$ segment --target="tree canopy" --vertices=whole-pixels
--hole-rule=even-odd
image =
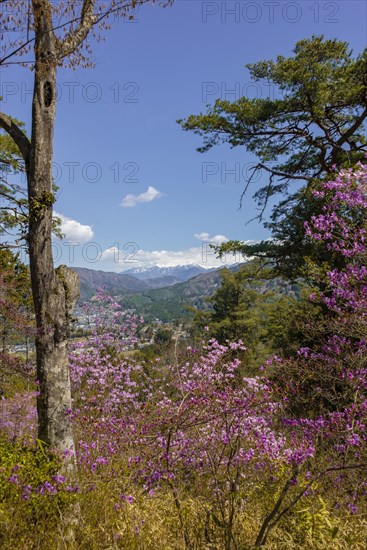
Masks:
[[[246,65],[254,81],[272,84],[277,91],[277,98],[251,99],[242,97],[233,102],[218,99],[213,106],[208,106],[207,114],[193,115],[179,122],[185,130],[193,131],[204,138],[204,145],[197,150],[204,152],[219,143],[228,143],[231,147],[244,146],[260,159],[252,174],[263,168],[270,173],[269,184],[255,193],[258,199],[263,205],[272,194],[286,191],[291,180],[308,181],[334,171],[334,166],[353,165],[362,158],[367,150],[367,142],[363,127],[363,123],[367,117],[367,49],[354,59],[346,42],[325,39],[322,35],[298,41],[292,57],[277,56],[276,61],[268,60]]]
[[[299,321],[316,314],[316,307],[307,300],[303,301],[299,299],[304,290],[301,284],[290,284],[274,277],[274,270],[267,268],[260,269],[261,265],[259,261],[254,261],[243,265],[237,270],[233,271],[227,268],[221,269],[221,285],[208,300],[211,305],[211,310],[207,311],[196,310],[193,327],[193,335],[201,338],[205,327],[209,328],[209,336],[215,338],[222,344],[232,341],[242,340],[246,345],[245,362],[247,371],[253,369],[257,369],[266,358],[275,353],[281,353],[287,356],[295,352],[300,345],[305,343]]]
[[[217,99],[213,106],[208,106],[205,114],[193,115],[178,121],[186,131],[191,131],[203,137],[203,144],[197,151],[204,152],[218,144],[224,143],[232,147],[244,146],[249,153],[255,154],[258,160],[245,184],[241,200],[258,173],[265,170],[269,176],[267,183],[256,191],[254,195],[260,208],[260,220],[271,196],[282,194],[282,200],[273,209],[271,217],[265,224],[273,233],[273,242],[264,242],[259,246],[244,246],[237,242],[228,243],[218,248],[219,252],[235,251],[278,259],[282,270],[294,258],[292,274],[299,275],[303,260],[310,252],[310,240],[304,239],[303,222],[310,214],[315,203],[309,196],[307,189],[321,179],[333,175],[336,166],[348,168],[364,158],[367,150],[367,140],[364,126],[367,116],[367,49],[354,58],[347,42],[326,39],[322,36],[315,36],[298,41],[291,57],[277,56],[276,60],[268,60],[246,65],[254,81],[270,85],[276,90],[275,97],[249,99],[243,96],[234,102]]]

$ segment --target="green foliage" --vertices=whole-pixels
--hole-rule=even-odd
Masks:
[[[24,362],[19,356],[9,355],[9,345],[24,343],[28,344],[32,339],[34,324],[33,305],[29,270],[20,260],[18,255],[7,249],[0,249],[0,395],[9,395],[24,391],[29,381],[25,381],[22,372],[24,368]]]
[[[259,162],[245,184],[244,195],[254,178],[264,170],[269,176],[268,183],[257,191],[254,195],[262,209],[260,219],[270,198],[280,193],[284,196],[280,203],[274,206],[270,220],[265,224],[271,231],[274,239],[250,246],[234,240],[216,248],[222,256],[225,252],[240,252],[248,256],[256,256],[275,261],[279,274],[291,278],[304,276],[304,258],[310,256],[317,263],[320,250],[305,237],[302,223],[313,214],[319,214],[319,206],[311,196],[310,189],[323,177],[332,176],[335,164],[339,167],[350,167],[366,156],[367,142],[364,127],[367,116],[367,48],[355,58],[346,42],[327,39],[320,35],[298,41],[291,57],[277,56],[276,61],[268,60],[246,65],[253,80],[273,85],[277,92],[275,98],[251,99],[243,97],[233,102],[218,99],[213,106],[208,106],[207,114],[193,115],[179,122],[184,130],[191,131],[203,137],[204,143],[198,150],[203,152],[220,143],[226,143],[232,147],[243,146],[258,158]],[[300,189],[300,182],[306,186]]]
[[[11,183],[9,179],[15,176],[18,178],[20,173],[24,173],[24,166],[20,158],[20,153],[14,143],[9,136],[0,134],[0,147],[1,151],[0,166],[1,173],[0,180],[0,196],[2,200],[0,211],[0,236],[7,235],[13,235],[13,230],[17,229],[19,242],[24,238],[27,232],[27,206],[26,189],[22,186],[15,183]]]
[[[72,550],[82,548],[97,550],[101,548],[180,550],[186,547],[182,526],[179,521],[177,508],[173,497],[168,490],[162,490],[151,496],[134,482],[123,457],[116,457],[113,468],[121,475],[111,479],[85,472],[79,474],[79,483],[82,489],[76,495],[63,492],[58,494],[34,495],[27,501],[22,496],[21,484],[39,487],[53,477],[59,466],[56,459],[47,456],[40,447],[26,447],[2,441],[0,445],[1,466],[0,473],[0,546],[14,550],[50,548],[54,549],[67,547]],[[334,505],[339,496],[331,493],[328,499],[320,499],[318,494],[309,497],[280,523],[275,527],[264,548],[268,550],[323,549],[342,550],[346,548],[358,550],[364,548],[367,523],[363,513],[357,514],[339,513]],[[224,550],[221,521],[216,515],[217,523],[212,516],[212,508],[205,498],[206,487],[198,474],[195,478],[195,488],[197,495],[193,497],[182,485],[178,489],[182,517],[193,548],[212,548]],[[262,484],[255,484],[253,488],[254,494],[246,502],[251,505],[240,509],[232,533],[242,550],[251,550],[254,537],[254,528],[267,510],[271,509],[279,495],[276,484],[263,480]],[[68,533],[62,520],[68,509],[72,510],[75,503],[77,511],[73,541],[66,542]],[[18,485],[7,482],[6,479],[16,473],[21,481]],[[121,493],[132,495],[132,503],[121,501]]]
[[[56,458],[46,454],[45,449],[40,441],[37,447],[22,445],[17,442],[13,443],[0,439],[0,455],[2,459],[0,489],[0,502],[11,494],[18,494],[20,485],[30,485],[33,487],[37,487],[46,481],[49,481],[51,476],[57,474],[61,464]],[[17,478],[17,483],[10,483],[6,480],[14,474]]]
[[[26,244],[28,231],[29,205],[26,186],[18,182],[26,179],[26,170],[24,161],[17,146],[11,137],[6,133],[0,133],[0,148],[1,152],[0,161],[0,195],[2,202],[0,209],[0,236],[16,237],[15,241],[17,246]],[[57,185],[53,182],[53,193],[47,193],[37,199],[32,199],[31,204],[35,215],[40,216],[45,208],[52,206],[55,201],[54,195],[59,189]],[[61,224],[60,218],[54,217],[52,221],[52,227],[53,233],[58,237],[62,239]],[[16,124],[24,131],[24,123],[17,120],[13,119]],[[5,241],[6,246],[13,246],[12,238],[9,242]]]
[[[316,267],[322,267],[324,271],[332,267],[340,269],[345,265],[345,259],[333,250],[328,250],[323,246],[305,235],[304,222],[314,215],[322,214],[323,202],[315,199],[313,191],[320,188],[319,182],[313,180],[308,186],[295,193],[291,203],[288,198],[281,201],[268,221],[263,224],[272,232],[272,239],[253,244],[245,244],[240,241],[230,241],[214,247],[220,258],[229,252],[239,253],[244,256],[258,257],[265,265],[270,261],[276,274],[287,279],[296,281],[302,278],[312,285],[321,285]],[[366,224],[366,220],[360,218],[354,221],[359,225]]]
[[[155,333],[153,343],[145,346],[135,353],[134,357],[137,361],[141,361],[145,363],[153,363],[158,357],[164,361],[169,361],[172,357],[175,345],[172,330],[161,326]]]
[[[1,341],[0,346],[0,350],[3,354],[10,343],[17,343],[21,342],[31,334],[33,323],[33,305],[29,269],[20,261],[19,257],[8,249],[0,249],[0,337]],[[4,365],[2,360],[0,371],[0,377],[4,374]]]
[[[23,162],[20,151],[17,146],[13,140],[8,134],[4,133],[0,133],[0,139],[1,159],[0,159],[2,170],[6,170],[6,165],[7,165],[16,171],[24,170]],[[24,124],[19,121],[15,120],[15,121],[20,128],[24,128]]]
[[[162,347],[163,348],[167,348],[171,346],[173,342],[172,333],[173,332],[169,329],[165,328],[162,328],[158,329],[154,337],[154,343],[158,346]]]
[[[10,250],[4,249],[0,249],[0,271],[3,277],[3,282],[7,285],[6,295],[8,299],[26,308],[32,307],[31,286],[29,270],[27,266],[20,260],[19,255],[14,253]]]
[[[254,262],[242,267],[239,271],[221,270],[221,285],[209,300],[213,310],[204,312],[197,311],[194,320],[194,326],[193,335],[200,336],[205,326],[209,327],[209,334],[220,342],[242,340],[247,348],[245,360],[247,366],[257,366],[269,356],[274,353],[281,353],[288,355],[295,351],[300,343],[301,333],[298,323],[302,309],[309,310],[315,307],[300,300],[301,285],[291,285],[279,279],[274,280],[274,271],[270,269],[259,269],[259,262]]]
[[[277,56],[276,61],[263,61],[246,65],[253,80],[274,84],[281,97],[274,99],[250,99],[243,97],[233,102],[217,100],[205,115],[192,115],[180,123],[184,129],[193,131],[204,137],[204,146],[198,150],[204,151],[221,142],[227,143],[234,147],[243,145],[258,157],[263,164],[274,163],[268,166],[270,172],[286,181],[277,185],[266,186],[256,193],[260,203],[272,194],[286,190],[290,178],[312,179],[333,171],[333,165],[337,163],[339,167],[350,166],[362,159],[367,146],[362,124],[367,115],[366,83],[365,74],[367,59],[367,48],[358,58],[353,58],[346,42],[325,39],[322,35],[298,41],[292,57]]]
[[[178,320],[188,322],[192,320],[193,316],[192,307],[200,309],[208,309],[207,297],[215,291],[219,283],[219,277],[217,272],[213,271],[193,278],[183,283],[178,283],[173,286],[126,295],[120,300],[121,305],[126,309],[133,308],[149,322],[157,318],[166,323]]]
[[[75,495],[61,490],[54,493],[41,490],[48,483],[55,485],[53,478],[60,472],[61,460],[46,452],[40,441],[36,446],[13,443],[1,438],[0,445],[1,466],[0,471],[0,546],[8,548],[55,548],[53,541],[60,521],[60,516],[75,499]]]
[[[55,201],[55,194],[43,191],[40,196],[30,199],[30,213],[37,219],[43,216],[45,210],[52,206]]]

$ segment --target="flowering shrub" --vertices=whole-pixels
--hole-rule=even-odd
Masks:
[[[35,400],[38,392],[28,392],[21,394],[16,394],[6,399],[0,399],[0,433],[7,436],[8,439],[20,443],[26,443],[30,441],[34,442],[36,438],[36,425],[37,417]]]
[[[270,358],[263,367],[272,377],[243,377],[239,357],[244,349],[243,342],[220,344],[208,335],[199,350],[189,347],[170,364],[158,360],[149,367],[141,365],[131,357],[141,320],[122,311],[117,303],[101,291],[88,308],[94,332],[84,341],[74,343],[69,358],[74,401],[71,415],[77,440],[78,486],[58,474],[53,462],[45,461],[36,453],[42,471],[35,476],[16,454],[18,442],[12,444],[13,453],[0,473],[0,486],[5,500],[16,505],[36,506],[47,519],[47,502],[54,502],[56,507],[76,491],[85,514],[91,507],[104,512],[114,532],[107,533],[102,545],[137,548],[162,544],[151,523],[149,528],[144,523],[150,514],[158,522],[167,522],[176,534],[165,547],[230,548],[264,545],[282,520],[302,517],[305,525],[315,525],[315,516],[325,532],[324,547],[329,547],[340,529],[330,522],[326,500],[335,519],[340,509],[343,519],[365,513],[367,474],[367,348],[367,278],[366,257],[367,167],[359,164],[355,170],[345,170],[315,193],[324,203],[322,215],[313,217],[306,225],[307,234],[343,257],[345,262],[327,273],[327,287],[310,298],[321,302],[329,313],[319,328],[320,335],[313,346],[300,349],[294,359]],[[3,399],[1,433],[11,440],[31,435],[36,423],[31,394],[14,399]],[[139,539],[147,531],[147,542],[140,544]]]
[[[283,362],[282,369],[278,369],[281,385],[285,388],[293,404],[298,404],[298,414],[302,414],[308,409],[307,400],[313,399],[312,406],[313,411],[322,415],[326,411],[340,411],[347,407],[363,406],[366,401],[367,377],[367,340],[365,336],[367,327],[367,269],[365,264],[367,256],[366,242],[367,218],[367,165],[358,164],[355,169],[342,170],[334,180],[323,183],[320,190],[314,192],[324,203],[322,214],[313,217],[305,224],[306,232],[313,239],[324,242],[325,246],[348,260],[343,268],[329,270],[327,274],[327,289],[317,295],[311,294],[311,300],[319,300],[327,309],[329,314],[319,331],[322,337],[320,343],[312,348],[303,348],[298,351],[298,361]],[[295,375],[289,376],[292,369]],[[286,375],[282,379],[282,370]]]
[[[326,247],[346,259],[344,267],[331,269],[327,274],[326,289],[310,296],[311,300],[317,300],[327,308],[329,314],[318,329],[318,341],[314,347],[299,349],[297,360],[269,360],[268,365],[273,367],[278,394],[287,397],[288,401],[286,424],[293,429],[302,429],[306,437],[311,437],[317,444],[319,458],[310,464],[309,479],[314,482],[324,478],[327,490],[338,488],[337,506],[346,506],[349,511],[356,512],[365,500],[367,484],[367,436],[366,432],[367,416],[367,269],[365,264],[367,256],[367,165],[358,164],[355,169],[342,170],[334,180],[323,183],[320,190],[314,192],[324,203],[322,214],[313,217],[305,225],[306,232],[311,238],[324,243]]]
[[[289,436],[279,429],[276,419],[280,404],[273,401],[272,392],[267,383],[259,378],[240,378],[238,373],[240,362],[236,356],[237,351],[245,349],[242,342],[221,345],[212,338],[199,350],[188,347],[184,355],[173,365],[162,365],[157,361],[150,374],[126,355],[126,335],[132,335],[137,326],[133,323],[125,326],[123,340],[114,325],[93,336],[91,341],[76,344],[71,355],[71,377],[74,387],[75,401],[72,415],[78,440],[78,460],[80,467],[96,475],[99,481],[112,482],[120,494],[115,506],[118,510],[122,502],[131,504],[135,499],[126,492],[130,479],[141,492],[153,497],[161,491],[169,491],[174,502],[185,539],[189,545],[190,534],[184,518],[183,503],[188,497],[200,499],[206,521],[206,543],[220,527],[225,546],[231,545],[239,528],[237,523],[238,515],[249,508],[254,499],[260,500],[273,484],[276,495],[279,482],[294,475],[294,471],[314,453],[312,438],[303,438],[300,428]]]

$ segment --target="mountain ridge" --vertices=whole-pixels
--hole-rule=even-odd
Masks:
[[[179,283],[184,283],[197,276],[217,271],[219,268],[205,268],[197,264],[183,264],[178,266],[162,267],[158,266],[130,268],[121,272],[106,271],[81,267],[73,267],[80,277],[80,302],[86,301],[92,297],[101,287],[105,288],[107,292],[115,296],[120,295],[130,294],[169,287],[173,286]]]
[[[123,272],[121,273],[107,272],[85,268],[74,268],[80,276],[81,286],[81,297],[80,302],[87,301],[97,292],[98,288],[103,287],[126,309],[133,309],[148,321],[158,319],[164,322],[170,322],[177,319],[189,319],[193,316],[188,309],[193,308],[204,310],[209,308],[208,297],[214,294],[221,282],[220,272],[224,267],[236,272],[245,264],[236,264],[231,266],[225,266],[218,268],[208,269],[184,281],[180,281],[173,276],[164,276],[143,280]],[[293,294],[297,291],[292,284],[276,278],[267,282],[268,289],[277,288],[280,293]]]
[[[171,287],[180,283],[184,283],[198,276],[218,272],[219,268],[205,268],[196,264],[185,264],[177,266],[165,267],[154,266],[147,268],[131,268],[119,273],[80,267],[73,267],[80,277],[80,302],[87,301],[102,287],[113,296],[127,295]]]
[[[130,268],[121,272],[121,274],[125,274],[133,276],[144,281],[164,276],[170,276],[174,277],[179,281],[183,282],[195,276],[212,270],[211,268],[205,268],[197,264],[183,264],[176,266],[165,266],[167,267],[160,266],[142,267]]]

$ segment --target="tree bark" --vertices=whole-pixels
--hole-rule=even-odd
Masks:
[[[37,376],[39,383],[39,395],[37,400],[38,420],[38,436],[40,440],[56,450],[66,454],[74,452],[74,443],[71,424],[68,413],[71,408],[71,399],[67,344],[69,332],[70,313],[78,298],[79,292],[79,280],[77,274],[65,266],[54,269],[52,250],[52,205],[54,201],[52,190],[52,169],[54,124],[56,112],[56,69],[57,65],[56,40],[52,27],[50,4],[44,0],[33,0],[36,39],[35,40],[35,66],[34,91],[32,109],[32,128],[31,147],[27,172],[29,207],[29,256],[33,298],[37,325],[36,347]]]

